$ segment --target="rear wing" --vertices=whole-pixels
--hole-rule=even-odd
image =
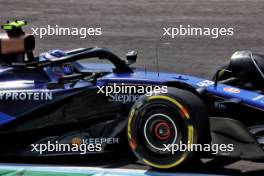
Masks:
[[[40,68],[52,66],[76,61],[84,59],[87,59],[97,57],[100,59],[106,59],[110,61],[115,67],[113,71],[115,72],[122,73],[133,73],[133,71],[126,62],[108,50],[107,49],[99,48],[86,48],[77,53],[69,55],[64,56],[64,57],[53,59],[42,61],[26,62],[18,63],[12,63],[13,68],[14,67],[33,67]]]

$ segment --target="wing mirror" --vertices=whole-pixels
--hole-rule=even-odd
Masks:
[[[219,79],[219,78],[222,74],[227,73],[232,74],[232,71],[225,69],[220,69],[218,70],[217,70],[215,78],[214,86],[217,87],[217,86]]]
[[[137,52],[135,51],[129,51],[128,53],[127,51],[126,58],[126,64],[129,65],[130,65],[136,62],[137,58]]]

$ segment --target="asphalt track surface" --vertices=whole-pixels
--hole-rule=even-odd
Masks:
[[[108,48],[123,58],[128,50],[134,50],[138,51],[138,60],[136,66],[144,67],[148,69],[184,73],[207,78],[211,78],[216,69],[226,63],[234,51],[239,50],[251,50],[257,52],[264,52],[264,15],[263,11],[264,5],[264,1],[260,0],[211,0],[213,1],[205,0],[164,0],[160,1],[148,0],[136,0],[132,1],[112,0],[98,0],[94,1],[82,0],[43,0],[39,1],[33,0],[22,1],[16,0],[9,1],[5,0],[0,0],[0,21],[16,19],[25,19],[30,22],[27,31],[31,31],[29,27],[44,27],[48,25],[66,27],[101,27],[103,32],[103,36],[93,36],[81,39],[77,36],[46,36],[41,39],[37,37],[36,53],[38,53],[55,48],[66,49],[81,47],[99,46]],[[245,174],[260,175],[264,173],[264,163],[257,163],[245,161],[239,161],[235,162],[224,159],[208,160],[203,166],[196,168],[191,172],[219,174]],[[162,27],[176,27],[181,24],[199,27],[233,27],[235,32],[233,36],[225,37],[220,37],[216,40],[209,37],[177,37],[174,39],[170,39],[162,37],[163,31]],[[78,159],[67,162],[55,159],[54,164],[100,166],[128,168],[136,168],[149,169],[140,164],[125,160],[119,159],[116,161],[106,161],[104,157],[100,158],[99,155],[96,160],[90,161]],[[158,66],[157,65],[157,55],[158,57]],[[50,164],[49,160],[46,164]]]

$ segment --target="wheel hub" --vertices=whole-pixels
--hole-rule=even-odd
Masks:
[[[155,125],[154,130],[154,134],[157,139],[164,141],[170,138],[171,132],[170,126],[168,125],[169,124],[163,121],[162,121],[160,122],[159,122]]]

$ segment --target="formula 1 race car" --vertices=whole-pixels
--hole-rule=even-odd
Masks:
[[[100,48],[82,48],[66,51],[54,50],[43,53],[36,57],[33,54],[35,43],[34,37],[23,32],[21,27],[26,24],[25,21],[15,21],[2,26],[7,32],[0,37],[0,137],[0,156],[40,156],[69,155],[80,154],[80,151],[68,147],[76,146],[95,144],[97,145],[86,149],[88,153],[113,151],[116,147],[120,149],[126,147],[127,142],[137,158],[146,164],[159,169],[167,169],[184,165],[197,154],[192,150],[176,150],[175,146],[179,144],[186,145],[227,145],[227,149],[219,149],[216,154],[222,156],[255,160],[262,160],[264,156],[264,111],[264,56],[247,51],[236,52],[232,57],[229,64],[219,69],[212,80],[208,80],[182,74],[148,71],[130,66],[137,60],[137,53],[133,51],[128,53],[125,61],[106,49]],[[92,63],[88,61],[94,58],[111,62],[109,63]],[[62,149],[59,144],[64,144]]]

